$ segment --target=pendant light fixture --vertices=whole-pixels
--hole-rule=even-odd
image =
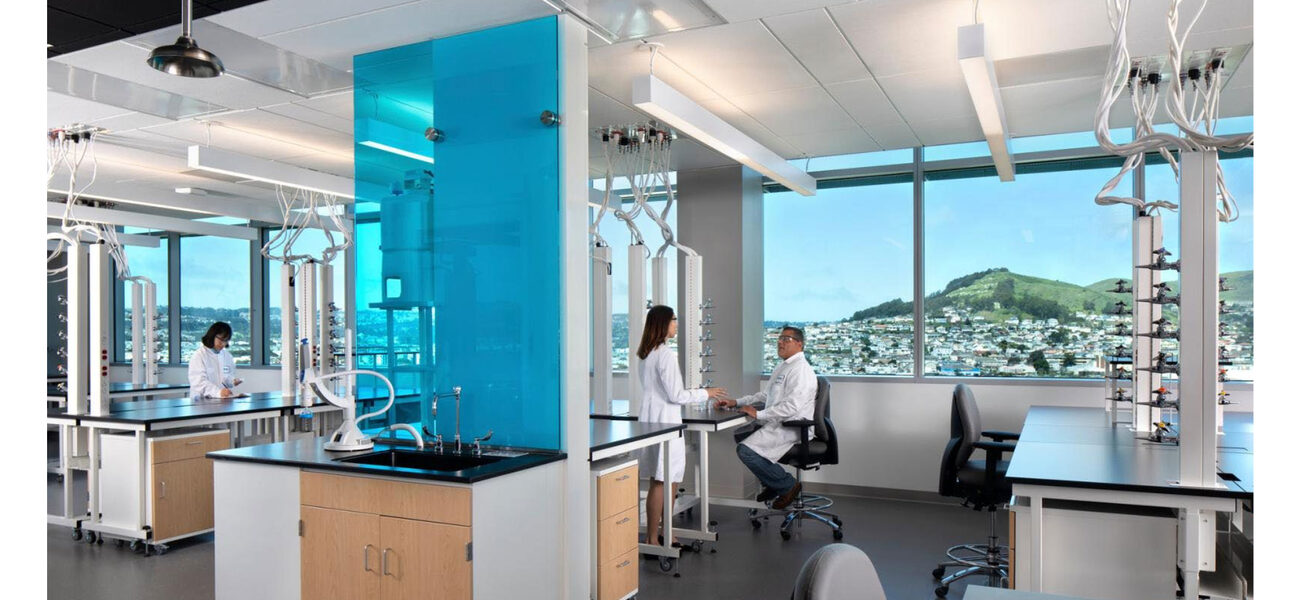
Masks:
[[[186,77],[207,78],[219,76],[224,72],[224,66],[217,56],[199,47],[191,36],[192,0],[182,0],[182,34],[174,44],[157,47],[150,54],[146,62],[154,69],[170,74]]]

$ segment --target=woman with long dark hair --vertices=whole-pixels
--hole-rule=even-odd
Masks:
[[[703,402],[710,398],[725,398],[726,390],[722,388],[685,389],[676,353],[665,342],[677,335],[677,320],[672,308],[658,304],[648,311],[637,355],[640,359],[639,372],[643,395],[638,419],[643,422],[682,423],[682,405],[694,402]],[[666,480],[674,490],[683,479],[685,468],[685,453],[684,440],[678,437],[668,443],[669,472],[665,473],[659,445],[648,447],[641,456],[640,471],[651,474],[651,483],[646,502],[646,542],[653,544],[659,531],[663,512],[663,485]]]

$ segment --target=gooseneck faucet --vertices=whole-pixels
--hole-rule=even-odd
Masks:
[[[454,441],[455,443],[455,450],[458,455],[461,451],[461,437],[459,432],[460,418],[460,403],[462,388],[459,386],[454,386],[449,394],[440,393],[434,392],[432,403],[433,415],[436,416],[438,399],[449,395],[454,396],[456,404],[456,417]],[[437,449],[441,453],[441,437],[439,434],[436,438]]]

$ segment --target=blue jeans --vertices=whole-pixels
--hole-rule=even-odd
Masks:
[[[737,454],[741,462],[754,473],[765,487],[785,495],[796,483],[796,479],[778,464],[763,457],[743,443],[737,445]]]

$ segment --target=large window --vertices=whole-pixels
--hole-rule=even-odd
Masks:
[[[1097,206],[1092,199],[1098,189],[1118,171],[1115,158],[1050,165],[1021,166],[1014,182],[1001,182],[991,169],[927,174],[924,192],[925,226],[924,373],[928,375],[1072,377],[1101,377],[1101,356],[1124,340],[1110,335],[1116,324],[1130,317],[1106,313],[1119,300],[1131,301],[1131,296],[1107,293],[1117,279],[1130,278],[1132,210],[1125,206]],[[1117,189],[1127,194],[1133,184],[1126,178]]]
[[[820,375],[905,375],[913,373],[913,194],[910,176],[877,178],[856,186],[820,189],[815,197],[804,197],[788,190],[764,195],[764,281],[765,371],[770,372],[778,362],[775,339],[784,323],[800,326],[805,330],[805,353]]]
[[[1229,312],[1220,317],[1225,326],[1225,335],[1220,339],[1227,357],[1222,366],[1226,370],[1225,379],[1232,381],[1253,380],[1254,349],[1253,344],[1253,157],[1221,153],[1221,164],[1226,185],[1236,201],[1238,212],[1237,220],[1219,224],[1219,275],[1224,279],[1229,291],[1219,293]],[[1146,196],[1147,200],[1164,199],[1179,203],[1179,186],[1169,166],[1149,156],[1150,163],[1146,171]],[[1170,260],[1177,260],[1181,255],[1178,211],[1161,211],[1165,246],[1171,254]],[[1164,316],[1177,326],[1179,314],[1176,306],[1167,306]],[[1178,291],[1177,273],[1167,271],[1162,274],[1173,290]],[[1173,341],[1167,341],[1161,345],[1166,352],[1177,353],[1177,344]]]
[[[227,321],[233,329],[229,350],[237,364],[251,364],[250,311],[250,262],[251,242],[237,239],[195,236],[180,238],[181,332],[181,362],[188,362],[190,356],[201,344],[200,338],[214,321]]]
[[[281,361],[281,340],[280,333],[283,315],[281,293],[282,262],[275,260],[267,260],[265,272],[266,276],[264,288],[266,292],[267,304],[265,332],[266,365],[279,365]],[[319,259],[323,250],[331,245],[324,232],[319,229],[304,229],[292,245],[292,254],[297,255],[307,254]],[[347,302],[344,283],[345,277],[345,253],[339,253],[331,263],[333,270],[333,301],[341,322]],[[340,234],[334,233],[334,244],[342,243]],[[267,235],[273,236],[278,230],[270,230]],[[342,328],[340,327],[339,343],[342,344]]]
[[[168,310],[169,287],[168,283],[168,262],[169,238],[161,237],[157,248],[130,245],[125,247],[125,252],[132,276],[145,276],[155,284],[155,308],[157,317],[156,334],[156,345],[159,360],[166,362],[170,358],[169,343],[170,320]],[[118,308],[120,318],[115,320],[118,324],[116,361],[132,362],[134,354],[132,331],[133,323],[136,316],[132,311],[132,283],[118,280],[120,302]]]
[[[612,297],[612,349],[613,353],[612,368],[617,371],[625,371],[628,366],[628,309],[628,272],[629,250],[633,235],[626,223],[615,216],[611,207],[602,220],[598,230],[611,249]],[[660,229],[643,210],[632,222],[640,232],[649,256],[654,256],[663,242]],[[665,251],[667,276],[665,295],[666,303],[678,310],[677,276],[678,252],[670,247]],[[647,299],[651,298],[651,264],[647,257],[645,268],[645,291]],[[666,202],[663,198],[647,203],[658,213],[662,213]],[[669,210],[666,223],[675,230],[677,209]],[[623,204],[624,211],[631,210],[633,203],[629,201]],[[676,340],[669,340],[670,346],[675,346]]]

